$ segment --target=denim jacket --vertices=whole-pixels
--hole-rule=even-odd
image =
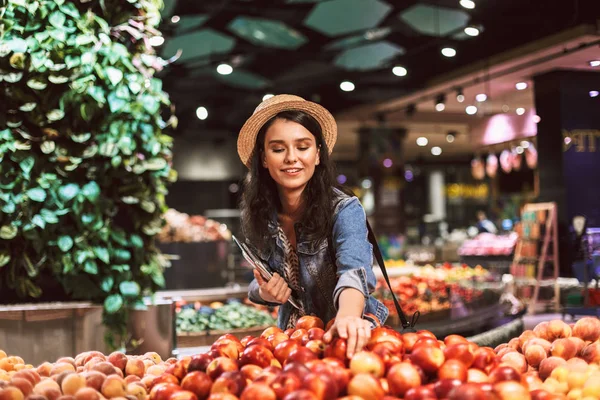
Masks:
[[[365,297],[364,313],[372,313],[383,325],[389,314],[388,309],[371,295],[376,285],[376,278],[372,269],[373,255],[373,248],[368,239],[365,212],[357,197],[351,197],[334,188],[335,193],[333,226],[331,241],[336,262],[334,267],[330,251],[329,240],[315,241],[306,240],[298,223],[295,227],[297,240],[296,251],[299,259],[301,292],[296,295],[304,305],[307,314],[319,316],[325,323],[334,318],[337,312],[339,296],[345,288],[353,288],[359,290]],[[264,251],[255,250],[262,260],[267,263],[271,270],[283,276],[284,249],[277,233],[276,214],[268,224],[275,245]],[[284,330],[293,307],[289,302],[280,306],[277,325]],[[250,283],[248,295],[250,300],[259,304],[278,305],[266,302],[259,296],[258,283],[254,280]]]

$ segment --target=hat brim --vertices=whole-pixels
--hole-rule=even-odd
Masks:
[[[237,146],[239,156],[242,161],[249,169],[258,133],[265,123],[282,111],[302,111],[312,116],[318,122],[321,127],[323,135],[329,154],[331,154],[337,138],[337,125],[334,118],[328,110],[316,103],[308,101],[286,101],[271,105],[253,114],[244,124],[241,129],[238,137]]]

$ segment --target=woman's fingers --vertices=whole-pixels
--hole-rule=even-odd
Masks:
[[[260,273],[255,269],[253,269],[253,273],[255,278],[256,279],[259,286],[261,286],[265,284],[266,282]]]
[[[357,322],[353,320],[349,320],[347,326],[347,332],[348,336],[347,341],[347,357],[350,358],[355,354],[358,338],[358,329],[360,325],[356,323]]]
[[[371,334],[370,324],[368,322],[363,320],[361,324],[359,324],[357,334],[356,352],[362,351],[362,350],[368,342],[370,338]]]

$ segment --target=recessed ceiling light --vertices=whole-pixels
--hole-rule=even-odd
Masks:
[[[590,62],[589,60],[589,65],[592,67],[599,67],[600,65],[600,60],[591,60]]]
[[[428,139],[425,137],[420,137],[416,139],[416,144],[421,147],[423,147],[427,145],[428,143]]]
[[[521,147],[525,149],[529,148],[530,144],[528,141],[521,141],[520,146],[521,144]]]
[[[446,47],[441,50],[442,55],[449,58],[456,56],[457,53],[455,49],[450,47]]]
[[[262,99],[264,101],[270,98],[271,98],[275,96],[272,94],[265,94]]]
[[[525,108],[521,107],[520,107],[516,109],[516,113],[517,115],[521,115],[525,114]]]
[[[478,36],[480,34],[480,30],[477,27],[469,26],[464,28],[464,33],[469,36],[474,37]]]
[[[196,111],[196,116],[197,114],[198,119],[202,120],[206,120],[208,116],[208,112],[206,108],[202,106],[200,107],[198,107]]]
[[[473,115],[477,113],[478,109],[476,106],[472,105],[466,107],[465,112],[469,115]]]
[[[476,95],[476,101],[481,102],[485,102],[487,99],[487,95],[483,93]]]
[[[340,83],[340,88],[342,91],[349,92],[353,91],[355,88],[355,84],[349,81],[344,81]]]
[[[460,0],[460,5],[465,8],[468,9],[474,9],[475,7],[475,2],[471,0]]]
[[[453,143],[455,140],[455,135],[451,133],[449,133],[448,135],[447,133],[446,139],[448,143]]]
[[[222,75],[228,75],[232,73],[233,72],[233,68],[231,65],[224,63],[223,63],[217,66],[217,72]]]
[[[173,15],[171,18],[171,22],[174,23],[178,23],[180,20],[180,16],[176,15]]]
[[[540,122],[541,121],[541,117],[538,115],[534,115],[533,118],[534,123],[536,123],[536,124]]]
[[[435,146],[431,148],[431,153],[435,156],[439,156],[442,152],[442,151],[441,147],[437,146]]]
[[[525,82],[518,82],[515,86],[517,90],[525,90],[528,86],[529,85]]]
[[[439,104],[438,102],[435,106],[436,111],[440,112],[445,110],[445,104],[440,102]]]
[[[524,148],[521,146],[517,146],[516,149],[517,154],[522,154],[524,152]]]
[[[407,75],[407,69],[401,66],[394,66],[392,70],[393,74],[397,76],[402,77]]]
[[[149,44],[154,47],[156,47],[161,46],[164,42],[165,41],[163,37],[161,36],[154,36],[149,39]]]
[[[393,164],[392,160],[388,158],[386,158],[383,162],[383,166],[386,168],[391,168]]]
[[[593,97],[598,97],[600,93],[599,91],[595,90],[589,92],[590,97],[595,98]]]
[[[504,104],[502,107],[502,111],[506,113],[507,112],[511,109],[510,108],[508,105]]]
[[[456,100],[460,103],[461,103],[465,101],[465,97],[464,94],[460,93],[458,95],[457,93]]]

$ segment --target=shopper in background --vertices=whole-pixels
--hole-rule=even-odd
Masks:
[[[479,231],[479,233],[489,233],[496,234],[498,230],[497,229],[497,228],[493,222],[487,218],[486,213],[483,211],[478,211],[477,216],[478,220],[477,227]]]
[[[299,318],[306,315],[314,315],[326,322],[336,319],[324,338],[328,343],[336,335],[347,339],[349,357],[364,347],[368,340],[373,323],[366,316],[371,313],[383,324],[388,316],[388,309],[371,295],[375,288],[376,280],[372,267],[373,248],[368,240],[365,211],[357,198],[341,191],[334,178],[334,168],[330,156],[337,137],[337,127],[333,116],[321,106],[293,95],[278,95],[262,102],[241,129],[238,139],[238,152],[242,161],[248,168],[241,204],[243,230],[247,242],[275,273],[268,283],[255,271],[255,278],[250,284],[249,299],[260,304],[280,305],[277,325],[283,329],[294,327]],[[294,307],[287,301],[292,294],[300,304],[299,308]]]

